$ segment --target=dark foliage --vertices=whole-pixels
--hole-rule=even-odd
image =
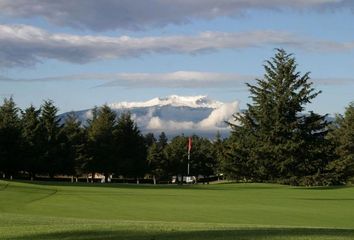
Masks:
[[[246,84],[249,88],[252,100],[245,112],[235,115],[235,121],[240,124],[232,124],[233,129],[226,155],[225,170],[232,177],[262,181],[287,181],[296,184],[304,177],[311,176],[323,171],[328,161],[325,149],[326,143],[325,136],[327,132],[327,124],[325,117],[311,112],[304,115],[305,105],[311,102],[320,92],[315,91],[309,77],[309,72],[302,75],[296,70],[297,66],[295,59],[291,54],[287,54],[284,50],[278,49],[274,57],[264,63],[265,73],[263,79],[257,79],[257,85]]]

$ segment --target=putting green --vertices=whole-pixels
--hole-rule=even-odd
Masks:
[[[0,181],[0,239],[116,239],[236,239],[354,239],[354,187],[316,188],[307,188],[293,187],[271,184],[227,184],[176,186],[161,185],[163,186],[100,184],[89,184],[27,183]]]

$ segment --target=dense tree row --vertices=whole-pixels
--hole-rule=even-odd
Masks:
[[[354,177],[354,102],[348,106],[344,116],[338,115],[333,123],[326,122],[326,115],[320,115],[313,112],[305,113],[305,107],[320,93],[313,88],[308,73],[302,74],[296,70],[297,64],[293,56],[280,49],[273,58],[264,64],[265,72],[263,79],[257,79],[255,85],[248,84],[252,101],[244,111],[235,115],[235,123],[231,124],[231,136],[225,140],[218,136],[213,141],[193,135],[192,140],[193,144],[190,163],[190,175],[199,176],[222,175],[230,179],[242,181],[275,182],[297,185],[318,185],[345,184]],[[58,116],[58,110],[51,101],[45,101],[39,109],[31,106],[23,111],[17,108],[12,98],[5,100],[0,109],[0,171],[5,177],[18,176],[33,178],[40,175],[52,177],[60,175],[79,176],[102,174],[107,178],[111,176],[138,179],[149,177],[155,182],[170,181],[172,176],[187,176],[187,154],[188,137],[178,135],[169,141],[163,132],[157,139],[151,132],[143,136],[129,114],[125,113],[119,116],[106,105],[92,110],[92,118],[85,123],[81,123],[72,112],[62,121]]]
[[[155,181],[167,181],[176,175],[186,175],[187,153],[187,145],[188,137],[178,136],[169,141],[163,131],[157,141],[152,133],[143,136],[129,114],[125,113],[119,116],[107,106],[92,109],[92,118],[83,124],[77,119],[74,113],[67,114],[63,123],[57,114],[58,110],[51,101],[45,101],[39,110],[32,106],[22,111],[17,108],[12,98],[5,100],[0,109],[0,171],[5,177],[16,176],[27,177],[32,179],[38,176],[47,176],[52,178],[59,175],[74,176],[84,176],[90,173],[93,177],[97,173],[103,174],[106,179],[111,176],[137,179],[149,176]],[[216,159],[212,148],[212,144],[208,139],[193,136],[194,145],[192,154],[191,169],[191,174],[208,176],[213,173]]]

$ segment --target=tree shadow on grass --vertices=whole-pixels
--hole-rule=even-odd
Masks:
[[[335,190],[349,188],[353,188],[354,186],[350,185],[337,185],[335,186],[316,186],[302,187],[304,186],[293,187],[293,189],[298,190],[320,190],[318,191],[325,190]]]
[[[42,234],[28,235],[19,237],[7,238],[9,240],[34,240],[38,239],[45,240],[54,240],[58,239],[63,240],[113,240],[117,239],[132,240],[162,240],[166,239],[171,240],[194,240],[198,239],[205,240],[226,240],[230,239],[237,240],[245,240],[252,239],[256,240],[269,239],[320,239],[334,239],[338,240],[343,239],[354,239],[354,229],[328,229],[306,228],[297,228],[257,229],[253,229],[222,230],[187,231],[131,231],[125,230],[113,231],[70,231]]]
[[[181,185],[175,184],[146,184],[124,183],[102,183],[94,182],[96,183],[74,182],[75,183],[68,182],[46,181],[40,181],[18,180],[13,180],[12,182],[24,183],[25,184],[36,185],[42,187],[77,187],[98,188],[96,187],[103,188],[129,189],[172,189],[195,190],[224,190],[217,188],[209,188],[207,184],[185,184]]]
[[[354,198],[297,198],[298,200],[313,201],[354,201]]]

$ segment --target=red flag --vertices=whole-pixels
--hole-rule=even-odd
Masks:
[[[189,137],[188,144],[188,153],[190,153],[192,146],[192,139],[193,138]]]

